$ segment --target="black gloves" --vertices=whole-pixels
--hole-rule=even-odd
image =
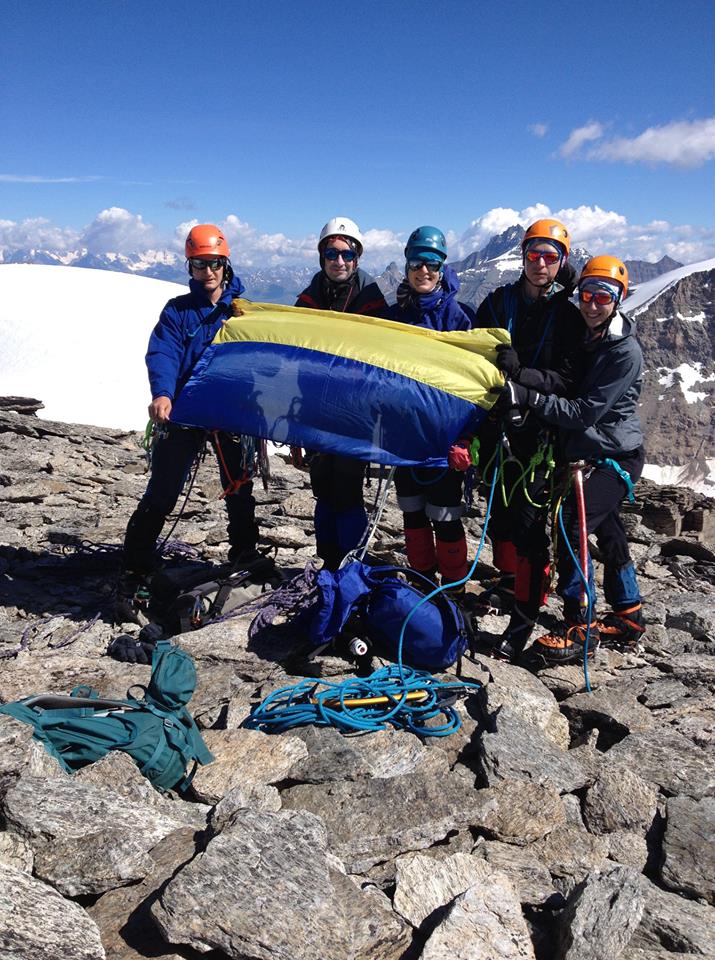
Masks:
[[[496,367],[509,378],[513,380],[517,379],[521,368],[521,366],[517,352],[513,347],[507,344],[499,344],[496,348],[497,353],[496,362]]]
[[[150,665],[151,663],[155,644],[135,638],[126,634],[122,634],[110,641],[107,650],[107,654],[119,662]]]
[[[538,392],[508,379],[504,387],[492,387],[489,392],[499,395],[492,409],[495,414],[505,414],[515,408],[530,407],[535,409],[541,396]]]
[[[536,407],[542,398],[543,394],[522,385],[511,380],[507,380],[503,387],[492,387],[489,392],[497,394],[497,400],[492,409],[492,413],[499,417],[505,417],[513,427],[521,426],[524,419],[519,410],[524,407]]]

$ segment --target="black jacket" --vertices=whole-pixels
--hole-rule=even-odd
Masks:
[[[498,327],[509,330],[514,348],[524,369],[516,379],[526,386],[546,393],[566,396],[571,392],[577,377],[577,357],[585,332],[585,325],[579,311],[570,301],[571,285],[555,284],[554,291],[548,298],[530,299],[525,294],[523,274],[516,283],[499,287],[487,296],[477,310],[475,326],[483,328]]]
[[[309,285],[298,297],[295,306],[326,310],[334,310],[377,317],[388,318],[388,307],[379,287],[369,274],[358,268],[348,282],[337,284],[332,282],[322,269],[314,275]]]

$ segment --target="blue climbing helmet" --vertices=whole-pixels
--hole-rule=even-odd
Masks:
[[[418,258],[443,262],[447,259],[447,246],[445,237],[442,231],[432,226],[421,226],[414,230],[408,239],[404,252],[407,260]]]

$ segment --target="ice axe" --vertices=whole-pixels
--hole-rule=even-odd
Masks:
[[[581,606],[585,608],[589,605],[588,576],[588,537],[586,519],[586,511],[584,491],[584,469],[586,465],[584,461],[578,461],[570,464],[572,480],[575,492],[579,530],[579,560],[583,577],[583,587],[581,597]]]

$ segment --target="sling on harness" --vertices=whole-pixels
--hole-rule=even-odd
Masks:
[[[629,502],[635,503],[635,485],[632,480],[630,474],[620,466],[618,462],[611,458],[604,458],[596,462],[596,466],[606,466],[610,467],[615,471],[626,486],[628,495]]]

